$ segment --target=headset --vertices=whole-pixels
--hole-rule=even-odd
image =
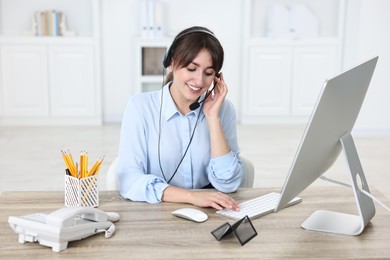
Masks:
[[[215,38],[216,38],[214,34],[210,31],[205,29],[196,28],[192,30],[190,30],[181,34],[177,35],[171,44],[164,56],[163,60],[163,64],[164,68],[168,68],[171,62],[172,58],[172,53],[174,50],[177,44],[178,40],[182,38],[183,36],[194,33],[205,33],[214,37]]]
[[[190,140],[183,155],[180,160],[174,172],[168,181],[162,168],[161,162],[160,151],[161,126],[162,110],[163,94],[163,90],[161,90],[161,101],[160,108],[159,125],[158,148],[158,157],[160,170],[165,180],[169,183],[173,178],[176,174],[183,160],[187,153],[194,136],[195,130],[198,124],[199,118],[201,113],[199,111],[194,128],[191,135]],[[212,32],[205,29],[196,28],[185,32],[176,36],[172,43],[165,54],[163,60],[162,65],[163,63],[164,68],[168,68],[171,62],[172,58],[172,53],[176,46],[179,39],[186,35],[193,33],[205,33],[212,36],[216,38]],[[207,92],[204,98],[200,102],[199,100],[191,104],[189,107],[191,110],[195,110],[201,106],[203,107],[204,102],[212,92],[215,87],[215,83],[211,90]],[[216,77],[220,77],[220,73],[216,73]]]
[[[171,62],[172,58],[172,53],[176,47],[178,40],[182,38],[183,36],[194,33],[205,33],[212,36],[216,39],[215,35],[210,31],[205,29],[196,28],[192,30],[190,30],[181,34],[177,35],[168,49],[164,56],[162,64],[163,64],[164,68],[168,68]],[[211,94],[215,87],[215,85],[214,85],[211,90],[208,91],[203,99],[203,100],[192,103],[189,107],[191,110],[195,110],[200,107],[200,104],[205,101],[210,94]],[[219,78],[221,74],[217,72],[215,77]]]

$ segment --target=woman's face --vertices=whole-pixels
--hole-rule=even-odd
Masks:
[[[212,62],[212,58],[210,54],[206,49],[202,49],[199,53],[191,63],[185,67],[181,68],[175,68],[174,61],[172,62],[173,74],[173,83],[171,87],[171,91],[174,98],[175,102],[184,103],[191,103],[197,100],[203,93],[207,91],[213,81],[216,72],[214,71]],[[181,100],[177,100],[178,97]]]

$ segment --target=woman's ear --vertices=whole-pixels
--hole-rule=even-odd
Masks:
[[[168,67],[169,71],[172,72],[173,72],[174,65],[172,64],[174,64],[174,60],[173,59]]]

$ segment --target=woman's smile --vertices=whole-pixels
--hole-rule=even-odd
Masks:
[[[187,83],[185,83],[187,87],[190,87],[188,88],[192,91],[191,92],[197,93],[200,92],[202,88],[194,86],[194,85]]]

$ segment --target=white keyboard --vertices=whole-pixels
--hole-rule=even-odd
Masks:
[[[256,198],[239,203],[240,211],[234,211],[229,209],[225,209],[217,211],[216,213],[221,215],[227,217],[237,220],[241,219],[247,215],[250,219],[254,219],[268,214],[273,212],[276,207],[280,197],[280,193],[272,192]],[[288,203],[288,207],[289,206],[296,204],[302,201],[302,199],[297,197]]]

